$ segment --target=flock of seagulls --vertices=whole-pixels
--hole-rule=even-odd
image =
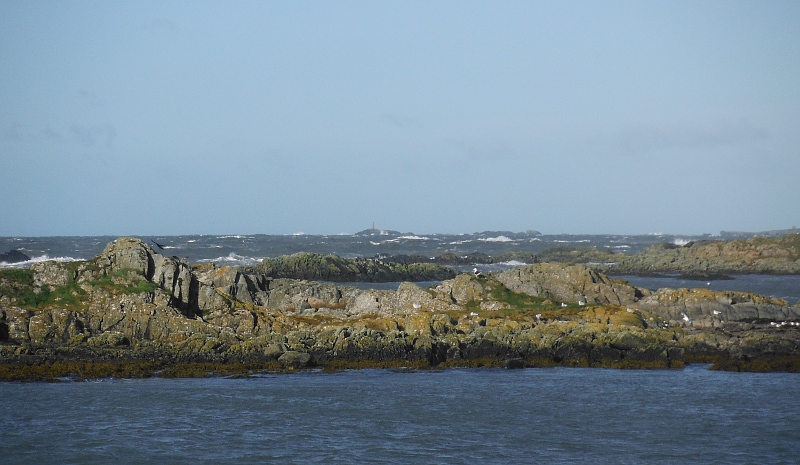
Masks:
[[[794,321],[784,321],[780,322],[770,322],[770,326],[779,328],[785,326],[800,326],[800,322]]]

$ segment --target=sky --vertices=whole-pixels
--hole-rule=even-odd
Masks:
[[[351,233],[372,227],[419,233],[458,233],[536,230],[546,234],[692,234],[783,229],[800,225],[800,2],[792,1],[352,1],[69,1],[3,0],[0,11],[0,236]]]

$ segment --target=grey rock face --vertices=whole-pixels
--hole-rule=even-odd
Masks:
[[[730,291],[720,292],[701,288],[695,289],[671,289],[665,288],[643,298],[635,306],[657,314],[674,324],[697,328],[720,327],[726,322],[746,322],[762,320],[784,321],[789,320],[800,320],[800,308],[788,306],[787,301],[750,293]]]
[[[95,262],[99,267],[108,269],[112,272],[124,269],[132,270],[140,274],[148,279],[152,279],[155,266],[153,262],[153,257],[154,253],[151,248],[139,239],[122,237],[108,244],[104,251],[95,258]]]
[[[623,281],[611,279],[604,275],[594,271],[584,265],[565,265],[557,263],[541,263],[511,270],[498,274],[497,279],[510,290],[531,295],[568,303],[577,303],[581,301],[593,304],[606,304],[625,305],[635,302],[638,296],[647,294],[649,291],[639,289]]]
[[[34,274],[34,287],[39,290],[45,286],[53,288],[64,286],[70,283],[74,276],[72,272],[62,263],[50,261],[33,264],[30,269]]]
[[[301,352],[295,351],[287,351],[281,355],[278,359],[285,367],[289,368],[300,369],[309,366],[312,356],[308,353]]]

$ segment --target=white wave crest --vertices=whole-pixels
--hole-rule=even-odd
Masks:
[[[410,236],[402,236],[398,237],[398,239],[415,240],[430,240],[430,238],[428,237],[412,235]]]
[[[486,238],[481,238],[477,239],[480,241],[487,242],[513,242],[514,240],[505,236],[501,236]]]
[[[47,255],[43,255],[41,256],[32,258],[26,261],[14,263],[0,262],[0,268],[28,268],[35,263],[39,263],[48,261],[65,262],[71,262],[85,260],[81,258],[76,258],[67,256],[63,257],[50,257]]]
[[[511,261],[501,262],[497,264],[500,265],[512,267],[518,267],[527,265],[527,263],[516,260],[509,260]]]
[[[687,245],[690,241],[685,239],[680,238],[676,238],[673,242],[674,244],[679,246],[683,246]]]
[[[264,258],[250,257],[244,256],[231,252],[227,256],[214,258],[210,259],[201,259],[197,261],[200,263],[214,263],[226,265],[254,265],[260,263]]]

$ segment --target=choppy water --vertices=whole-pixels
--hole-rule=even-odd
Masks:
[[[654,243],[665,242],[685,243],[690,240],[709,239],[705,236],[644,235],[627,236],[618,235],[541,235],[537,233],[487,232],[468,234],[440,234],[422,235],[375,230],[375,233],[364,232],[356,234],[327,235],[218,235],[154,236],[140,237],[151,245],[153,240],[164,247],[162,253],[182,257],[193,263],[213,261],[222,264],[234,265],[255,264],[264,258],[300,252],[313,252],[348,257],[405,254],[421,254],[435,256],[447,251],[463,254],[479,252],[494,255],[514,251],[536,252],[549,248],[564,246],[594,246],[622,252],[636,252]],[[51,259],[72,260],[93,258],[116,236],[77,236],[73,237],[0,237],[0,253],[16,248],[35,260]]]
[[[380,463],[413,464],[605,463],[760,464],[797,463],[800,431],[799,375],[782,373],[758,374],[707,371],[703,365],[679,370],[529,369],[512,371],[497,369],[448,370],[402,373],[380,370],[275,375],[246,379],[155,379],[46,384],[0,384],[0,456],[4,464],[180,463]]]

